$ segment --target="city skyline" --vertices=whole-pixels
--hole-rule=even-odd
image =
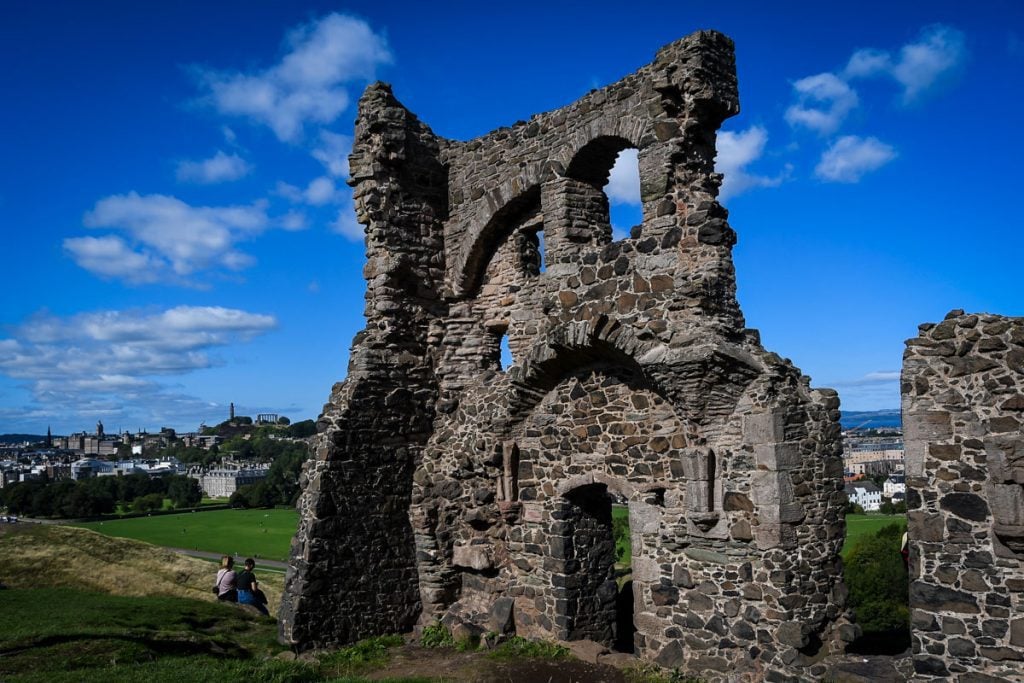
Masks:
[[[1010,203],[1024,134],[999,118],[1016,109],[1024,64],[1024,10],[1007,1],[971,8],[949,1],[912,9],[871,2],[841,9],[796,2],[779,14],[752,2],[724,9],[595,3],[584,13],[550,5],[518,16],[455,2],[440,9],[400,3],[219,3],[213,9],[195,1],[159,8],[122,3],[16,2],[6,6],[2,53],[13,66],[0,79],[11,104],[0,116],[7,135],[0,143],[0,216],[8,244],[0,322],[0,432],[70,433],[101,420],[109,427],[191,430],[225,420],[232,400],[239,414],[278,413],[297,421],[316,417],[334,382],[344,379],[351,338],[363,327],[362,236],[345,182],[356,102],[367,82],[392,82],[396,97],[440,135],[463,141],[569,102],[648,63],[659,47],[704,27],[719,30],[735,39],[742,110],[720,132],[718,169],[725,177],[721,200],[740,239],[734,251],[741,307],[767,348],[791,359],[819,385],[837,388],[847,411],[896,408],[903,341],[953,308],[1024,315],[1017,262],[1024,246]],[[640,220],[635,156],[626,154],[607,188],[617,237]]]

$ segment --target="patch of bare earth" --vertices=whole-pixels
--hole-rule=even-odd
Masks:
[[[516,661],[498,661],[488,658],[486,652],[461,652],[451,649],[424,649],[411,644],[391,650],[391,658],[387,665],[371,673],[362,675],[369,680],[379,680],[424,677],[434,680],[456,683],[627,683],[619,669],[605,665],[593,664],[570,658],[553,660],[535,659],[523,659]]]

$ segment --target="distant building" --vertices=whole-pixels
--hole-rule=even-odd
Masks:
[[[846,485],[844,488],[850,502],[861,506],[866,511],[877,511],[881,508],[882,496],[882,490],[870,482],[855,482]]]
[[[883,483],[883,497],[896,500],[904,500],[906,491],[905,476],[902,474],[893,474]]]
[[[243,468],[229,465],[225,465],[208,471],[192,471],[188,475],[198,480],[203,491],[208,497],[217,498],[229,497],[242,486],[255,484],[267,477],[269,470],[269,465]]]
[[[93,458],[83,458],[74,462],[70,466],[71,478],[76,481],[106,474],[113,473],[115,468],[114,463]]]

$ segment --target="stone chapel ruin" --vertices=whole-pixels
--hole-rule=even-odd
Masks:
[[[716,198],[721,178],[714,170],[716,130],[739,109],[732,41],[716,32],[699,32],[661,49],[652,64],[563,108],[464,143],[438,137],[397,101],[387,84],[372,84],[360,100],[350,171],[358,218],[366,228],[366,327],[354,340],[347,380],[336,385],[320,419],[315,456],[307,469],[281,616],[281,638],[299,648],[342,644],[376,634],[402,632],[439,620],[484,631],[569,640],[589,639],[706,677],[798,670],[853,639],[857,629],[847,622],[839,556],[844,530],[837,394],[816,388],[789,361],[765,350],[739,311],[731,250],[737,238]],[[627,239],[613,242],[604,185],[619,151],[638,149],[644,218]],[[632,591],[617,589],[611,503],[628,504],[632,552]],[[503,337],[514,360],[506,372],[499,361]]]

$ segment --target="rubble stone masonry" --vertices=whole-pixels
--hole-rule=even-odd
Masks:
[[[978,683],[1024,679],[1024,435],[1024,318],[964,314],[960,310],[951,312],[942,323],[921,325],[918,337],[907,341],[902,378],[911,569],[910,601],[915,669],[920,677]]]
[[[405,631],[437,621],[464,629],[563,639],[591,639],[709,679],[813,680],[821,655],[839,650],[857,634],[847,620],[839,554],[844,532],[838,398],[834,390],[816,390],[791,362],[763,349],[739,311],[731,252],[736,237],[717,198],[721,177],[714,172],[715,137],[722,120],[739,112],[733,46],[721,33],[699,32],[661,49],[652,64],[569,105],[467,142],[440,139],[397,101],[387,84],[371,84],[360,101],[351,169],[358,218],[366,228],[366,328],[354,339],[348,378],[335,387],[320,419],[315,458],[308,464],[280,621],[282,639],[300,648],[341,644],[375,634]],[[619,151],[638,149],[643,219],[627,239],[613,241],[604,186]],[[615,585],[612,502],[627,505],[632,546],[632,592]],[[503,337],[514,360],[507,370],[499,362]]]

